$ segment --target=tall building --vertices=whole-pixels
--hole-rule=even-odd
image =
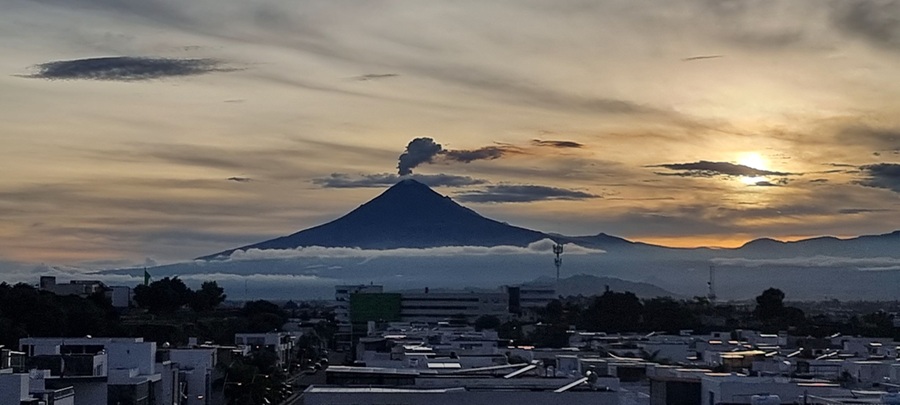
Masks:
[[[509,298],[506,292],[473,292],[467,291],[445,292],[427,292],[405,293],[400,294],[400,320],[404,322],[422,322],[431,323],[457,321],[462,321],[470,323],[482,316],[494,316],[502,320],[509,317]]]
[[[350,347],[350,343],[352,339],[352,327],[350,315],[350,297],[354,294],[382,293],[384,288],[380,285],[337,285],[335,288],[335,318],[338,329],[336,335],[336,340],[338,345],[346,349]]]

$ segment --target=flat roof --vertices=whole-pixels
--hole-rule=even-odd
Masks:
[[[392,388],[370,387],[355,387],[333,386],[317,386],[313,385],[305,390],[305,393],[363,393],[367,394],[376,393],[407,393],[444,394],[454,392],[466,392],[465,388],[456,387],[450,388],[430,388],[426,389],[406,388]]]
[[[381,368],[379,367],[362,367],[340,366],[330,366],[325,369],[326,372],[341,373],[372,374],[391,374],[415,376],[419,376],[420,371],[416,369]]]

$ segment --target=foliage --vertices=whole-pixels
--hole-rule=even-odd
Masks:
[[[200,289],[192,292],[188,304],[196,312],[204,312],[213,310],[226,299],[223,288],[218,286],[218,284],[214,281],[207,281],[202,284]]]
[[[62,296],[39,290],[27,284],[18,284],[11,286],[6,283],[0,283],[0,344],[9,347],[18,347],[18,339],[29,336],[43,336],[50,337],[91,335],[96,336],[109,335],[117,332],[118,316],[114,308],[102,295],[83,298],[74,295]]]
[[[500,326],[501,322],[499,318],[495,316],[491,315],[482,315],[475,320],[473,325],[477,331],[488,329],[493,330]]]
[[[693,329],[698,323],[697,316],[686,303],[675,300],[669,297],[658,297],[644,301],[643,314],[643,325],[645,329],[652,331],[661,331],[671,333],[676,333],[680,330],[685,329]]]
[[[531,335],[531,339],[536,346],[543,347],[559,348],[568,346],[569,342],[568,325],[559,323],[555,324],[554,323],[537,325],[534,332]]]
[[[248,322],[245,332],[260,333],[270,332],[274,330],[279,330],[287,320],[287,317],[282,309],[277,305],[265,300],[248,301],[242,311]]]
[[[224,368],[225,376],[223,389],[227,399],[226,403],[236,405],[253,405],[265,403],[279,403],[287,397],[286,382],[287,377],[283,371],[276,366],[276,356],[273,351],[265,349],[252,351],[247,357],[239,357]]]
[[[592,331],[620,332],[634,330],[636,325],[639,325],[644,308],[640,301],[634,293],[628,292],[621,293],[612,291],[607,291],[598,298],[585,310],[583,317],[584,326],[587,330]]]
[[[756,298],[757,305],[753,313],[754,317],[760,322],[759,328],[767,332],[774,332],[787,329],[804,327],[806,323],[806,317],[802,310],[792,307],[785,307],[784,302],[785,295],[781,290],[774,288],[769,288]]]
[[[769,288],[760,295],[756,297],[757,306],[753,314],[760,320],[769,320],[777,317],[781,315],[784,308],[784,302],[785,295],[781,290],[774,288]]]
[[[522,328],[522,324],[517,321],[514,320],[503,323],[498,326],[497,330],[499,338],[504,339],[510,340],[515,344],[522,344],[525,337]]]
[[[140,285],[134,288],[134,299],[138,306],[146,309],[150,312],[156,314],[170,314],[183,307],[189,303],[193,292],[177,276],[172,278],[166,277],[157,281],[153,282],[148,285]]]

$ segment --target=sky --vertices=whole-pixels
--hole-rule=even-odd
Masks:
[[[342,216],[404,177],[416,178],[488,217],[529,228],[572,235],[605,234],[673,246],[736,246],[760,236],[789,240],[820,235],[849,236],[890,232],[900,228],[900,1],[882,0],[460,1],[0,0],[0,259],[0,263],[66,264],[98,268],[176,262],[295,232]]]

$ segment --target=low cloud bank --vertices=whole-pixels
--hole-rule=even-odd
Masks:
[[[863,271],[883,271],[900,270],[900,258],[883,257],[865,258],[858,258],[827,256],[817,255],[819,256],[766,259],[730,258],[715,258],[711,260],[716,265],[752,268],[767,267],[827,267],[831,268],[838,267],[848,267]]]
[[[544,255],[552,252],[552,246],[556,243],[548,238],[530,244],[526,247],[508,246],[483,247],[477,246],[452,246],[429,248],[407,248],[376,250],[353,248],[340,248],[315,246],[292,249],[250,249],[243,251],[235,251],[227,258],[231,261],[302,258],[362,258],[367,259],[381,257],[410,257],[455,256],[464,255],[473,256],[496,255],[518,255],[525,254]],[[565,254],[570,255],[603,254],[603,250],[586,248],[575,244],[565,244]]]

